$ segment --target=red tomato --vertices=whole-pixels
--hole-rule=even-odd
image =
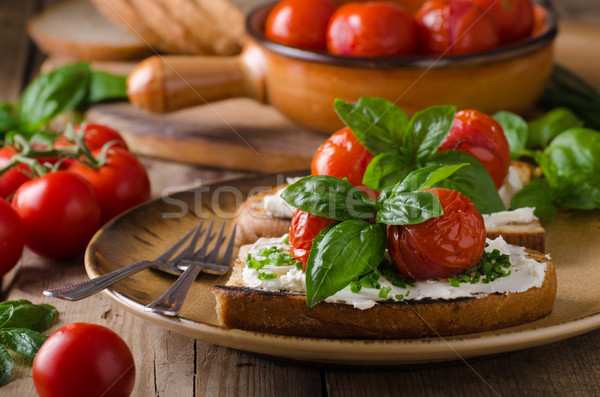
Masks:
[[[103,326],[85,323],[73,323],[60,328],[49,337],[39,350],[33,362],[33,382],[36,390],[40,397],[102,396],[107,397],[125,397],[130,395],[133,389],[135,381],[135,365],[132,354],[127,345],[115,332]]]
[[[510,149],[501,125],[491,117],[476,110],[466,110],[457,112],[453,125],[445,140],[437,151],[453,149],[459,150],[470,154],[482,163],[483,166],[487,169],[495,183],[496,187],[500,188],[508,172],[508,168],[510,161]]]
[[[363,176],[368,165],[374,156],[360,143],[349,127],[345,127],[332,135],[318,148],[313,157],[311,167],[311,173],[314,175],[328,175],[340,178],[347,178],[351,184],[360,188],[362,186]]]
[[[462,54],[488,50],[498,46],[500,42],[498,30],[492,18],[478,5],[466,0],[428,0],[415,15],[419,31],[421,51],[427,54],[439,55]]]
[[[423,280],[431,278],[445,278],[456,274],[460,274],[477,264],[484,250],[486,237],[485,225],[482,217],[468,198],[460,193],[449,189],[435,188],[426,190],[432,192],[440,199],[444,212],[443,216],[432,218],[420,224],[403,226],[393,225],[388,228],[388,247],[390,258],[401,274],[406,277],[418,280]]]
[[[91,237],[98,229],[100,225],[100,211],[94,190],[84,179],[79,176],[66,171],[57,171],[27,182],[20,186],[12,200],[12,204],[22,220],[25,231],[25,244],[33,251],[44,257],[55,259],[64,259],[72,256],[84,250]]]
[[[151,196],[150,183],[147,173],[144,167],[134,155],[122,148],[112,147],[107,152],[108,156],[105,164],[98,169],[93,169],[79,162],[74,162],[69,166],[68,171],[81,176],[90,183],[96,192],[102,216],[102,224],[130,208],[149,200]],[[97,149],[91,153],[96,157],[100,154],[101,149]]]
[[[21,256],[23,250],[25,237],[24,229],[19,216],[7,201],[0,198],[0,277],[9,272],[18,262]]]
[[[315,50],[326,50],[326,39],[327,25],[331,16],[335,12],[335,7],[330,0],[282,0],[271,11],[267,17],[265,29],[265,36],[270,40],[289,46]]]
[[[481,6],[491,17],[497,25],[501,43],[511,43],[525,38],[531,35],[534,24],[534,16],[533,5],[530,0],[470,0]]]
[[[327,48],[330,53],[344,55],[377,57],[411,55],[415,52],[417,35],[415,22],[410,14],[400,5],[387,2],[370,2],[362,3],[352,2],[343,5],[334,13],[330,20],[327,32]]]
[[[85,126],[83,139],[85,143],[91,151],[102,148],[107,142],[114,142],[113,147],[119,147],[128,150],[127,144],[118,131],[103,125],[91,123],[86,123]],[[55,147],[61,147],[74,145],[72,144],[63,133],[55,143]],[[75,131],[79,133],[80,129],[80,125],[75,126]]]
[[[31,172],[28,166],[24,164],[17,164],[0,176],[0,197],[7,198],[16,191],[19,186],[31,179],[29,175],[31,175]],[[6,166],[10,160],[16,153],[13,147],[9,146],[6,146],[0,149],[0,168]]]
[[[301,210],[296,209],[292,217],[291,225],[289,234],[290,254],[298,260],[302,262],[303,268],[305,269],[314,238],[325,228],[330,225],[337,222],[337,221],[311,214]]]

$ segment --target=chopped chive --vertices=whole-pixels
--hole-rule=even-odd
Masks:
[[[391,288],[386,286],[387,287],[382,287],[379,292],[379,294],[378,294],[380,298],[384,299],[388,297],[389,293],[391,290]]]

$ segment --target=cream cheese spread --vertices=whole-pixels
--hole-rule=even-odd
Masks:
[[[282,187],[272,194],[263,196],[262,205],[266,211],[268,215],[275,217],[282,218],[291,218],[295,209],[286,202],[281,198],[281,194],[285,189],[287,187]],[[303,178],[298,176],[297,178],[287,178],[286,180],[289,185]]]
[[[459,287],[454,287],[446,280],[438,280],[416,281],[413,285],[409,285],[405,288],[394,286],[391,281],[382,276],[378,281],[382,287],[391,288],[387,298],[379,298],[380,289],[363,287],[358,293],[351,292],[350,285],[325,300],[329,302],[333,302],[349,304],[359,309],[367,309],[375,305],[379,301],[392,299],[397,301],[401,295],[403,300],[446,299],[481,297],[493,293],[523,292],[535,287],[541,287],[544,280],[547,265],[526,257],[524,248],[510,245],[505,242],[501,236],[494,240],[487,239],[488,245],[485,249],[489,253],[495,249],[510,256],[511,266],[511,274],[506,277],[502,277],[486,284],[482,282],[475,284],[461,283]],[[243,272],[242,278],[245,286],[257,289],[305,293],[304,272],[293,266],[281,266],[265,265],[260,272],[275,273],[277,277],[267,280],[259,280],[259,272],[246,266]],[[257,257],[262,248],[281,247],[286,253],[289,247],[284,241],[285,236],[278,238],[264,238],[260,239],[248,249],[241,250],[240,260],[244,261],[247,253]]]
[[[526,224],[539,219],[534,215],[535,207],[524,207],[515,210],[505,211],[489,214],[482,214],[486,229],[499,226],[513,224]]]
[[[523,181],[521,180],[517,171],[515,167],[509,166],[507,175],[505,180],[503,184],[498,191],[499,194],[506,208],[510,208],[510,203],[513,196],[520,190],[524,187]]]

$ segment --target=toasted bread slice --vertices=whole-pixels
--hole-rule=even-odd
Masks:
[[[533,321],[550,313],[556,296],[556,274],[553,262],[541,253],[526,249],[527,257],[546,264],[545,276],[541,287],[533,287],[523,292],[493,293],[480,297],[461,298],[448,300],[392,301],[379,302],[369,309],[362,310],[343,303],[321,302],[310,308],[306,306],[305,295],[280,291],[266,291],[244,287],[241,276],[245,263],[239,260],[235,264],[232,274],[226,285],[215,286],[212,290],[217,300],[217,311],[220,323],[224,327],[295,336],[334,338],[412,338],[428,336],[446,336],[500,329]]]

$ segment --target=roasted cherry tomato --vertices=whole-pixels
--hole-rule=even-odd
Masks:
[[[302,263],[303,268],[306,269],[307,260],[315,237],[325,228],[330,225],[337,222],[337,221],[311,214],[296,208],[292,218],[289,236],[290,250],[290,254]]]
[[[19,186],[31,179],[30,176],[31,172],[28,166],[24,164],[17,164],[0,176],[0,197],[7,198],[17,190]],[[0,149],[0,168],[6,166],[10,160],[16,153],[12,146],[6,146]]]
[[[352,2],[343,5],[335,12],[331,18],[327,32],[327,48],[330,53],[343,55],[377,57],[410,55],[415,52],[417,35],[415,22],[409,12],[399,5],[389,2],[375,1],[363,3]]]
[[[0,197],[0,277],[9,272],[18,262],[21,256],[23,250],[25,237],[24,229],[19,216],[7,201]]]
[[[471,155],[481,162],[483,166],[487,169],[498,188],[502,185],[507,174],[510,161],[510,149],[501,125],[491,117],[476,110],[466,110],[457,112],[453,125],[445,140],[437,151],[453,149],[459,150],[467,153]]]
[[[74,162],[69,166],[68,171],[81,176],[92,186],[96,193],[102,216],[102,224],[134,206],[149,200],[151,196],[150,183],[147,173],[144,167],[136,157],[125,149],[117,147],[112,147],[108,150],[106,163],[98,169],[91,168],[79,162]],[[96,157],[100,155],[102,149],[97,149],[91,153]]]
[[[435,194],[440,200],[444,212],[443,216],[432,218],[420,224],[399,226],[394,224],[388,228],[388,247],[390,258],[401,274],[406,277],[418,280],[423,280],[431,278],[443,278],[462,273],[477,264],[485,247],[486,233],[483,218],[469,199],[457,191],[441,188],[425,189]]]
[[[348,181],[355,186],[361,187],[365,171],[368,165],[374,156],[360,143],[349,127],[345,127],[332,135],[318,148],[313,157],[311,167],[311,173],[314,175],[328,175],[340,178],[348,178]]]
[[[428,0],[415,15],[419,31],[420,43],[420,50],[426,54],[439,55],[462,54],[488,50],[498,46],[500,42],[498,30],[492,18],[478,5],[466,0]]]
[[[113,142],[113,147],[120,147],[128,151],[128,147],[125,141],[118,131],[103,125],[91,123],[84,124],[83,139],[84,142],[90,150],[94,150],[102,148],[107,142]],[[55,147],[61,147],[73,145],[63,133],[55,143]],[[79,133],[81,125],[75,126],[75,131]]]
[[[336,8],[330,0],[283,0],[274,7],[269,14],[266,21],[265,32],[265,36],[270,40],[290,46],[315,50],[326,50],[326,38],[327,26],[330,18]]]
[[[72,256],[84,250],[91,237],[98,229],[100,225],[100,210],[93,187],[81,177],[66,171],[57,171],[29,181],[21,185],[13,197],[12,204],[22,220],[25,232],[25,244],[33,251],[44,257],[55,259],[64,259]]]
[[[33,382],[36,390],[40,397],[72,397],[87,396],[126,397],[130,395],[133,389],[135,381],[135,363],[130,350],[122,338],[113,331],[103,326],[85,323],[74,323],[65,326],[56,331],[46,340],[38,352],[33,362]]]
[[[534,24],[534,16],[533,5],[530,0],[470,0],[480,5],[489,14],[496,24],[499,32],[501,42],[505,44],[515,42],[523,39],[531,35]]]

